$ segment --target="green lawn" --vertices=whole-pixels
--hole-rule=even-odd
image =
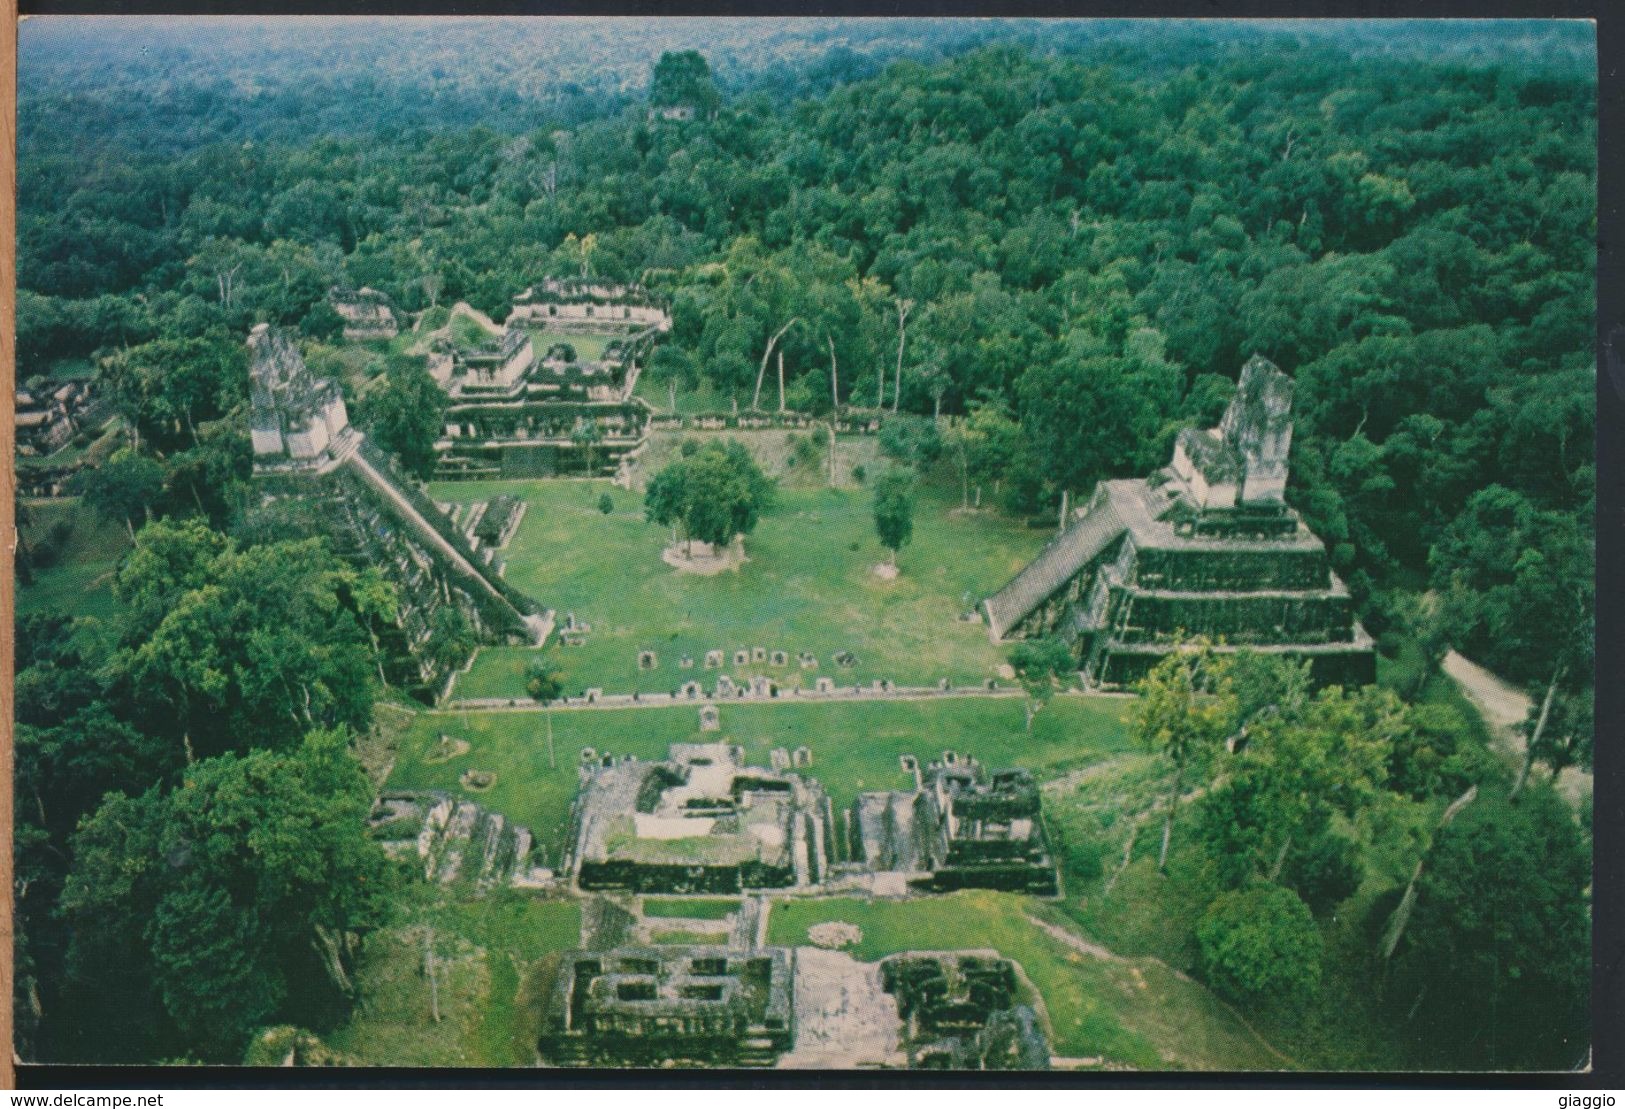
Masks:
[[[920,491],[912,543],[900,555],[901,576],[886,582],[870,572],[886,556],[873,533],[871,495],[861,487],[832,490],[818,486],[781,488],[777,504],[745,542],[748,560],[739,570],[709,577],[679,573],[660,560],[671,533],[644,520],[640,496],[604,482],[508,481],[436,484],[431,491],[437,501],[476,501],[507,493],[525,498],[530,508],[504,555],[507,580],[551,608],[592,625],[585,647],[557,649],[567,693],[596,686],[612,692],[670,692],[692,678],[710,686],[720,672],[739,680],[761,672],[785,687],[811,688],[820,674],[845,684],[888,678],[900,684],[933,684],[943,676],[960,685],[991,677],[1004,656],[981,624],[956,618],[1002,584],[1039,550],[1045,536],[992,514],[955,517],[949,495],[928,486]],[[453,695],[464,697],[522,697],[528,649],[498,648],[481,651],[470,674],[459,678]],[[734,666],[733,651],[758,647],[788,652],[789,666]],[[703,670],[704,654],[714,648],[726,652],[722,671]],[[658,667],[639,672],[638,652],[656,650]],[[841,649],[856,654],[857,666],[839,669],[832,658]],[[802,670],[795,661],[803,650],[818,656],[818,670]],[[597,500],[606,492],[614,503],[611,514],[600,514]],[[696,660],[694,669],[679,668],[684,655]]]
[[[475,349],[493,342],[498,338],[474,319],[464,314],[459,314],[451,319],[450,326],[451,338],[456,345],[464,350]]]
[[[82,506],[77,498],[25,501],[30,520],[24,539],[35,544],[57,523],[66,521],[73,530],[55,565],[36,571],[30,584],[17,587],[17,615],[22,616],[46,612],[80,616],[109,616],[119,608],[112,587],[114,573],[130,544],[127,530],[119,523],[100,520],[95,513]]]
[[[898,756],[908,752],[925,759],[948,749],[974,754],[990,766],[1022,765],[1046,773],[1061,773],[1125,749],[1129,743],[1123,718],[1128,702],[1120,698],[1060,696],[1036,717],[1031,733],[1025,732],[1023,708],[1019,698],[738,704],[721,706],[721,732],[699,733],[697,708],[553,710],[557,766],[549,768],[544,715],[539,712],[422,714],[403,736],[389,786],[398,789],[442,789],[468,798],[530,828],[553,863],[567,836],[568,810],[578,787],[576,767],[581,747],[653,760],[664,756],[669,743],[722,739],[742,746],[750,763],[767,766],[771,748],[809,746],[815,759],[808,773],[822,783],[838,809],[850,804],[860,791],[900,787],[913,780],[902,772]],[[433,765],[423,760],[443,731],[471,742],[469,753]],[[471,768],[496,772],[495,784],[476,795],[458,785],[463,772]]]
[[[728,937],[719,934],[681,930],[659,930],[650,934],[651,942],[658,945],[678,945],[683,946],[725,943]]]
[[[708,920],[721,920],[738,911],[741,903],[735,898],[644,898],[642,912],[645,917],[674,918]]]
[[[696,387],[686,387],[680,384],[674,389],[664,382],[656,382],[646,372],[640,376],[634,393],[648,402],[658,411],[687,415],[730,411],[735,395],[719,391],[709,382],[703,382]],[[771,389],[764,383],[764,395],[776,406],[776,384]],[[748,405],[751,398],[747,392],[740,405]]]
[[[534,1060],[535,1015],[515,1002],[524,971],[538,958],[579,945],[580,909],[575,901],[544,899],[513,891],[495,893],[477,901],[455,902],[419,885],[408,894],[401,924],[369,936],[359,984],[367,1002],[347,1023],[323,1038],[332,1048],[369,1065],[424,1066],[523,1066]],[[440,1022],[433,1021],[429,985],[422,973],[425,929],[430,928],[438,965]]]
[[[599,362],[607,345],[620,336],[609,334],[588,334],[551,330],[544,326],[534,326],[526,325],[526,329],[532,338],[534,354],[539,361],[545,357],[549,347],[560,342],[568,343],[575,351],[579,362]]]
[[[842,898],[782,900],[775,902],[769,921],[769,943],[788,945],[806,944],[808,927],[826,921],[844,921],[860,926],[864,936],[851,954],[868,962],[902,951],[992,948],[1019,963],[1043,999],[1053,1033],[1052,1054],[1072,1058],[1095,1058],[1153,1069],[1279,1069],[1288,1066],[1203,987],[1151,959],[1120,960],[1078,952],[1042,929],[1031,917],[1054,924],[1058,918],[1046,904],[1022,896],[985,891],[966,891],[946,896],[893,901]]]

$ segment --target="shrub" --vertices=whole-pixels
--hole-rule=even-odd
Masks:
[[[816,440],[812,436],[803,437],[797,436],[792,444],[789,459],[791,464],[801,466],[815,466],[821,461],[821,451]]]
[[[1225,997],[1242,1001],[1288,998],[1314,992],[1318,988],[1321,970],[1322,942],[1308,906],[1294,891],[1270,884],[1258,884],[1244,890],[1223,893],[1213,901],[1197,928],[1202,970],[1208,984]]]
[[[1285,883],[1297,893],[1316,915],[1322,914],[1351,896],[1359,886],[1361,872],[1356,845],[1343,837],[1327,832],[1289,854],[1284,876]]]

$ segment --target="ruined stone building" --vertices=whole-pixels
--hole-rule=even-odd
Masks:
[[[829,801],[818,783],[797,774],[745,766],[742,749],[725,743],[671,745],[667,759],[656,762],[596,755],[580,768],[581,786],[572,815],[572,868],[578,886],[585,890],[621,890],[639,893],[733,893],[748,889],[805,887],[820,883],[828,872],[832,851]]]
[[[501,336],[469,348],[445,338],[430,352],[430,373],[448,394],[445,434],[439,444],[438,476],[446,478],[526,477],[615,473],[625,457],[645,441],[651,408],[634,394],[638,374],[650,348],[670,326],[669,314],[637,288],[550,279],[517,298]],[[599,358],[579,358],[571,335],[609,337]],[[547,336],[547,349],[537,350],[537,334]]]
[[[291,336],[261,323],[250,336],[250,426],[254,455],[254,475],[264,508],[302,512],[315,520],[338,553],[359,565],[380,568],[394,581],[399,601],[396,632],[417,670],[402,682],[421,696],[432,696],[448,675],[426,650],[432,613],[444,604],[459,607],[485,641],[539,644],[551,628],[550,614],[499,578],[485,555],[478,554],[429,498],[351,425],[339,387],[310,373]]]
[[[250,388],[251,410],[250,431],[257,472],[308,470],[334,465],[350,451],[359,436],[349,425],[347,409],[337,383],[315,377],[307,368],[294,340],[262,323],[253,329],[249,341],[251,360]]]
[[[562,954],[550,997],[544,1002],[538,1049],[547,1061],[564,1065],[685,1063],[701,1065],[769,1066],[792,1044],[794,1035],[794,959],[791,950],[771,947],[742,952],[719,946],[622,947],[607,951],[572,951]]]
[[[508,323],[531,322],[545,325],[551,330],[579,330],[603,333],[606,328],[622,328],[630,332],[653,326],[663,332],[671,329],[670,315],[641,286],[599,282],[586,279],[548,278],[516,297]]]
[[[1375,680],[1373,641],[1355,619],[1349,590],[1330,568],[1324,545],[1284,501],[1291,433],[1292,379],[1257,355],[1244,366],[1236,394],[1217,429],[1182,431],[1169,465],[1146,479],[1103,481],[1085,506],[1037,558],[981,606],[994,641],[1056,635],[1073,646],[1086,681],[1109,688],[1132,684],[1185,637],[1207,636],[1226,651],[1244,647],[1306,659],[1319,683],[1364,684]]]
[[[445,791],[396,791],[380,793],[368,822],[369,832],[389,857],[417,865],[426,880],[446,885],[464,881],[482,890],[498,886],[532,886],[545,884],[548,872],[532,863],[533,835],[527,827],[511,823],[503,815]]]
[[[923,772],[917,770],[915,789],[862,793],[851,809],[852,858],[874,872],[891,871],[909,875],[914,888],[944,891],[965,888],[991,888],[1052,897],[1058,890],[1056,870],[1042,822],[1040,794],[1030,772],[1017,768],[989,772],[977,760],[950,752]]]
[[[398,321],[386,295],[380,291],[366,287],[356,290],[336,287],[329,291],[328,302],[344,322],[342,336],[347,341],[387,340],[397,336],[399,328]]]
[[[21,387],[15,393],[15,446],[18,457],[49,456],[65,446],[82,427],[88,426],[87,410],[91,407],[91,387],[89,381],[72,381],[59,384],[53,383],[37,394]]]
[[[1034,1009],[1018,1000],[1019,989],[1016,965],[994,951],[917,953],[894,956],[880,963],[883,989],[897,998],[899,1014],[905,1022],[904,1042],[911,1069],[1032,1070],[1049,1068],[1049,1048]]]

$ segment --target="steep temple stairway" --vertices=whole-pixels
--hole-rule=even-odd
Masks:
[[[1040,554],[999,591],[983,603],[991,638],[1000,641],[1068,582],[1086,570],[1122,536],[1126,529],[1110,498],[1102,492],[1093,498],[1080,517],[1049,543]]]

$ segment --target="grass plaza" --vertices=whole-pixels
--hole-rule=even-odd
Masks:
[[[899,576],[887,581],[871,572],[886,557],[874,534],[869,493],[863,488],[781,483],[776,503],[745,542],[746,563],[711,577],[676,572],[659,557],[672,534],[644,519],[641,496],[601,480],[436,483],[429,492],[440,503],[467,503],[509,494],[527,502],[526,516],[502,556],[507,581],[556,610],[561,623],[569,614],[591,627],[582,646],[556,649],[567,696],[595,687],[614,693],[666,694],[693,680],[709,688],[721,673],[739,682],[760,673],[785,689],[812,689],[820,676],[842,687],[888,679],[899,685],[972,684],[994,677],[1003,658],[982,623],[958,618],[1028,562],[1047,536],[996,515],[958,512],[957,501],[936,487],[921,488],[912,543],[902,550]],[[455,699],[525,698],[523,670],[533,652],[522,648],[484,648],[453,689]],[[704,656],[721,650],[723,666],[707,671]],[[638,669],[641,651],[655,652],[654,668]],[[752,652],[753,662],[737,665],[737,651]],[[840,651],[854,656],[850,667],[835,662]],[[803,653],[816,658],[816,669],[800,665]],[[774,651],[785,652],[785,665],[771,665]],[[599,503],[606,494],[614,508],[603,514]],[[767,661],[754,661],[756,648],[767,652]]]

